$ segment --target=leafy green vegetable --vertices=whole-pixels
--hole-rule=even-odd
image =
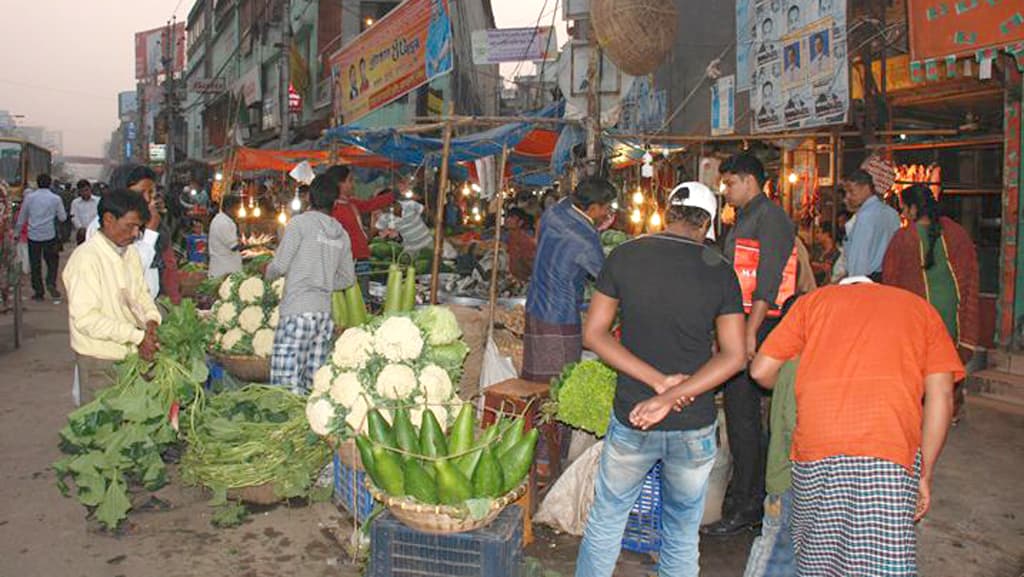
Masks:
[[[227,391],[209,398],[195,420],[186,428],[189,445],[181,461],[181,476],[186,483],[203,485],[218,491],[272,483],[276,495],[282,498],[308,496],[317,476],[330,457],[330,449],[322,440],[311,432],[305,414],[306,400],[283,388],[260,385],[251,385],[238,390]]]
[[[71,495],[69,481],[73,482],[78,500],[91,510],[96,519],[109,530],[115,528],[131,508],[127,489],[134,484],[154,491],[166,484],[166,470],[160,455],[179,438],[170,418],[172,407],[187,407],[188,418],[192,419],[203,398],[202,386],[207,376],[205,361],[205,341],[209,333],[191,301],[185,300],[180,306],[163,303],[169,312],[157,333],[162,346],[152,362],[144,362],[135,353],[116,365],[114,384],[98,393],[95,399],[68,415],[68,423],[60,433],[62,451],[68,455],[54,463],[58,487],[65,496]]]
[[[599,360],[588,360],[567,366],[559,378],[552,384],[551,395],[553,401],[557,403],[556,419],[563,423],[595,434],[601,438],[605,435],[610,418],[616,387],[617,373]]]
[[[229,502],[225,504],[217,507],[211,519],[211,524],[220,528],[228,528],[240,526],[249,518],[249,512],[245,505],[237,502]]]
[[[263,268],[273,260],[273,254],[263,254],[254,257],[244,264],[243,269],[246,274],[253,275],[262,276]]]

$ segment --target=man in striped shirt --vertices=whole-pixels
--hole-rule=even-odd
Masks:
[[[415,200],[403,200],[393,205],[391,214],[386,213],[376,221],[378,230],[393,230],[401,236],[404,253],[415,253],[423,249],[432,247],[434,240],[433,234],[426,226],[422,217],[424,210],[424,206]]]

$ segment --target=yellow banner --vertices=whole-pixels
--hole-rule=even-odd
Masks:
[[[334,103],[336,116],[342,124],[348,124],[408,93],[431,80],[452,70],[452,33],[448,0],[406,0],[354,40],[334,54],[330,60],[336,81]]]

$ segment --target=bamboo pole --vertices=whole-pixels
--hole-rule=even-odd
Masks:
[[[492,266],[490,278],[488,318],[488,340],[492,339],[493,335],[495,314],[498,289],[498,269],[501,241],[503,204],[504,200],[504,182],[505,169],[508,157],[508,148],[504,145],[498,169],[498,182],[495,215],[495,234],[492,252]]]
[[[618,134],[605,134],[609,138],[615,140],[634,140],[654,143],[658,142],[673,143],[729,142],[736,141],[770,141],[788,139],[827,138],[833,136],[833,132],[788,132],[782,133],[755,135],[737,135],[715,136],[687,135]],[[894,136],[902,135],[913,136],[956,136],[960,132],[955,129],[944,129],[924,130],[912,129],[906,130],[880,131],[875,134]],[[859,132],[847,131],[839,134],[843,137],[861,136]]]
[[[451,121],[446,121],[443,132],[442,162],[440,172],[440,179],[435,210],[435,234],[430,286],[430,302],[435,305],[438,303],[440,263],[443,252],[444,226],[444,209],[449,177],[449,160],[453,126]],[[448,102],[448,115],[452,116],[454,104],[452,100]]]

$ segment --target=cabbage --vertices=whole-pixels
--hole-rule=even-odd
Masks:
[[[425,360],[430,363],[436,364],[445,370],[453,382],[458,382],[461,378],[464,361],[469,352],[469,348],[463,341],[459,340],[446,345],[429,347],[425,355]]]
[[[462,333],[455,315],[449,308],[440,306],[429,306],[418,311],[415,315],[415,323],[427,334],[427,344],[434,346],[448,345],[460,339]]]

